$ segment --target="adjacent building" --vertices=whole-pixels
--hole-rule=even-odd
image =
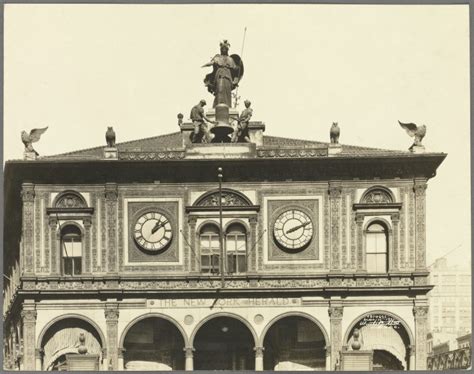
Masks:
[[[249,122],[250,143],[190,143],[193,124],[182,123],[180,132],[104,147],[33,159],[7,161],[5,168],[4,317],[4,369],[53,370],[94,368],[102,370],[236,369],[243,370],[336,370],[348,351],[368,352],[373,369],[426,369],[427,353],[429,272],[426,266],[426,233],[425,218],[426,188],[446,154],[393,151],[263,135],[266,126],[260,122]],[[222,184],[219,190],[218,168],[222,168]]]

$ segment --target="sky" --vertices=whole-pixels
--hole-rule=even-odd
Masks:
[[[226,38],[231,44],[230,52],[241,55],[246,70],[239,88],[242,109],[244,99],[252,100],[253,119],[265,122],[267,135],[322,141],[328,141],[331,122],[338,122],[341,129],[340,143],[405,151],[413,142],[396,121],[426,124],[428,133],[423,141],[427,151],[448,153],[447,158],[439,168],[436,177],[429,181],[427,193],[427,263],[457,248],[449,254],[450,265],[466,265],[470,259],[470,172],[469,5],[262,5],[46,5],[6,4],[4,16],[4,160],[23,158],[23,147],[20,138],[20,131],[49,126],[48,130],[34,147],[42,156],[105,145],[106,126],[113,126],[119,142],[149,137],[179,131],[176,116],[181,112],[188,118],[191,107],[204,97],[210,105],[213,99],[204,86],[203,79],[210,69],[200,67],[219,52],[219,42]]]

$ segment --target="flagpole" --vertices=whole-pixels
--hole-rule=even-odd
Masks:
[[[220,167],[218,167],[219,194],[219,232],[220,254],[220,264],[221,284],[221,288],[225,288],[225,261],[224,257],[225,253],[224,254],[223,235],[223,230],[222,207],[222,189],[223,169]]]

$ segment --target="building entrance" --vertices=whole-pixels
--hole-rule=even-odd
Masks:
[[[168,321],[157,317],[151,317],[139,321],[130,328],[127,333],[124,340],[124,366],[126,370],[184,370],[184,340],[180,332],[175,325]]]
[[[233,318],[227,317],[216,317],[203,325],[198,331],[194,340],[194,346],[195,350],[194,359],[194,370],[255,370],[254,338],[248,328],[241,322]]]

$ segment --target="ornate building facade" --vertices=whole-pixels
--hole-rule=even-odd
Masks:
[[[358,350],[370,353],[372,369],[426,369],[428,321],[428,272],[425,261],[426,254],[425,197],[427,184],[446,154],[402,152],[264,136],[264,123],[249,122],[250,143],[220,144],[191,144],[192,124],[181,123],[181,132],[120,144],[113,148],[100,147],[32,160],[6,162],[5,172],[5,223],[4,354],[5,369],[54,370],[92,367],[102,370],[234,369],[263,370],[334,370],[342,367],[345,353]],[[218,191],[218,167],[223,169],[222,190]]]

